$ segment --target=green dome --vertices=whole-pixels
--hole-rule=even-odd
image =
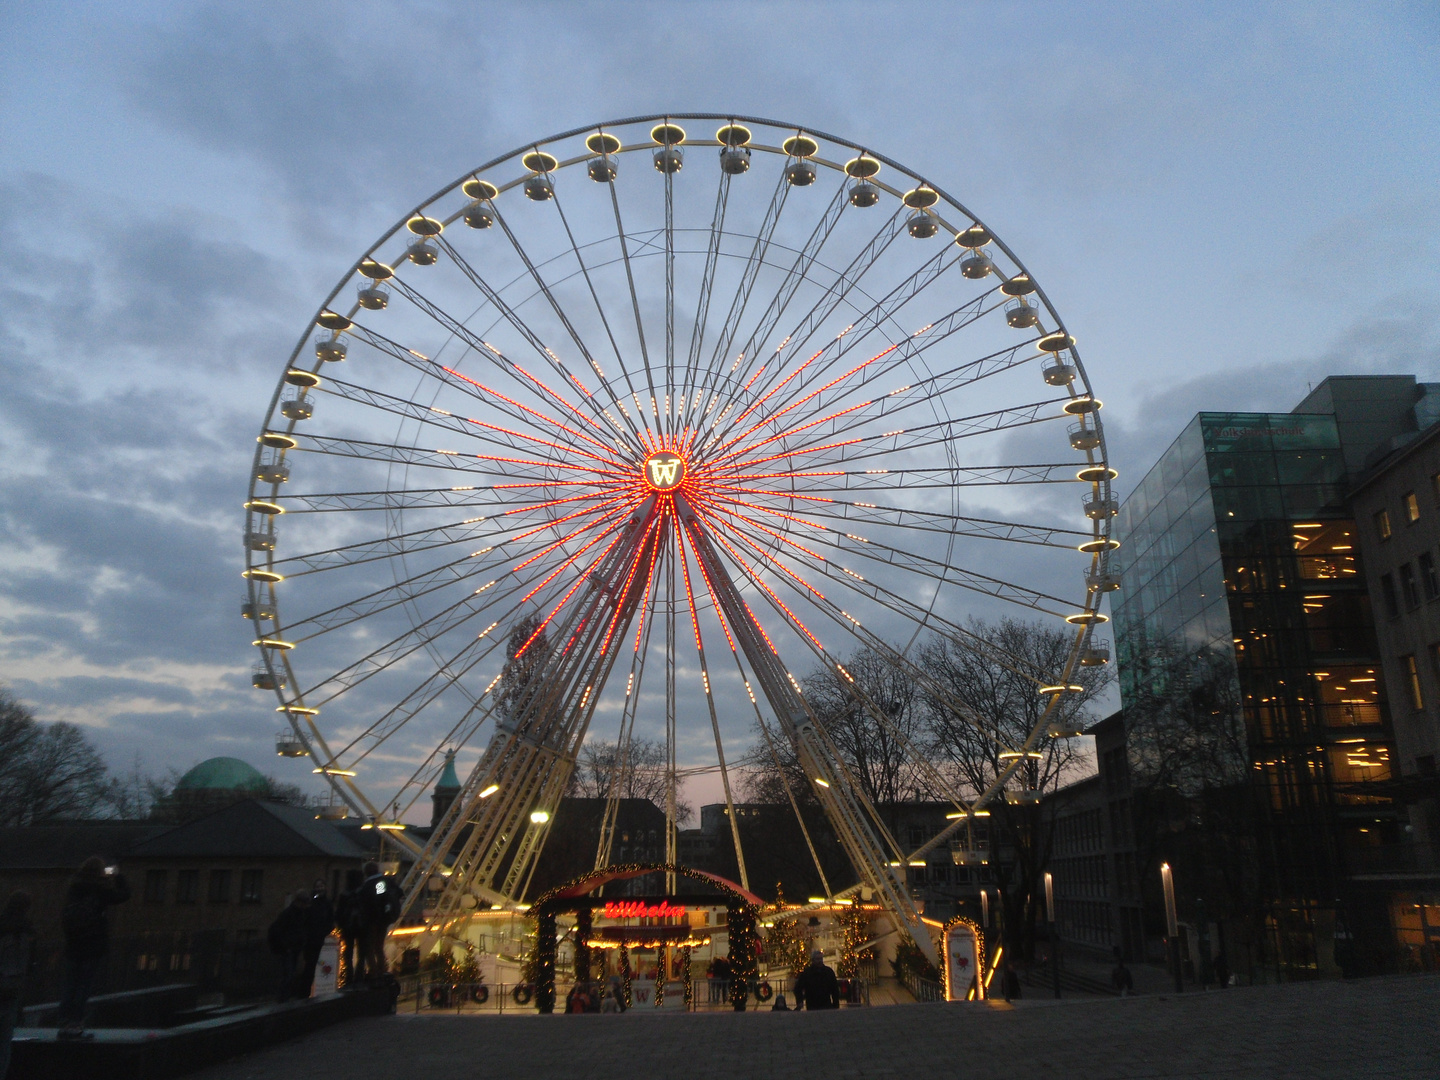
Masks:
[[[269,791],[270,783],[260,772],[250,765],[234,757],[215,757],[202,762],[184,774],[176,786],[176,790],[230,790],[263,793]]]

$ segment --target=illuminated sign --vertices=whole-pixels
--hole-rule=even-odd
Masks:
[[[603,917],[613,919],[642,918],[656,918],[683,917],[686,913],[686,907],[672,905],[667,901],[662,901],[658,904],[648,904],[643,901],[607,901],[603,909]]]
[[[658,451],[648,455],[644,462],[643,473],[646,482],[652,490],[663,493],[672,491],[680,486],[685,476],[685,462],[679,455],[669,451]]]

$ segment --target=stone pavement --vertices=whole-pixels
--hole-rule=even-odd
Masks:
[[[1142,1078],[1261,1078],[1433,1080],[1440,1076],[1440,975],[1233,989],[1182,995],[1077,1000],[1027,999],[1013,1005],[918,1004],[814,1014],[781,1013],[482,1017],[421,1014],[350,1022],[194,1075],[195,1080],[298,1080],[334,1076],[355,1080],[519,1080],[525,1078],[704,1080],[883,1078],[933,1080],[1138,1080]]]

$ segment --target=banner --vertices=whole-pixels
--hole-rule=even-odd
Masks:
[[[967,920],[954,922],[946,926],[944,934],[944,952],[946,1001],[981,1000],[984,995],[981,962],[982,953],[978,930]]]

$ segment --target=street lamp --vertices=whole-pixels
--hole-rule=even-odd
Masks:
[[[1174,975],[1176,993],[1183,993],[1183,986],[1174,889],[1172,872],[1168,863],[1162,863],[1161,872],[1167,927],[1170,961]]]
[[[1045,898],[1050,941],[1052,976],[1054,995],[1057,999],[1061,997],[1059,974],[1059,941],[1056,920],[1052,873],[1047,871],[1044,875]]]

